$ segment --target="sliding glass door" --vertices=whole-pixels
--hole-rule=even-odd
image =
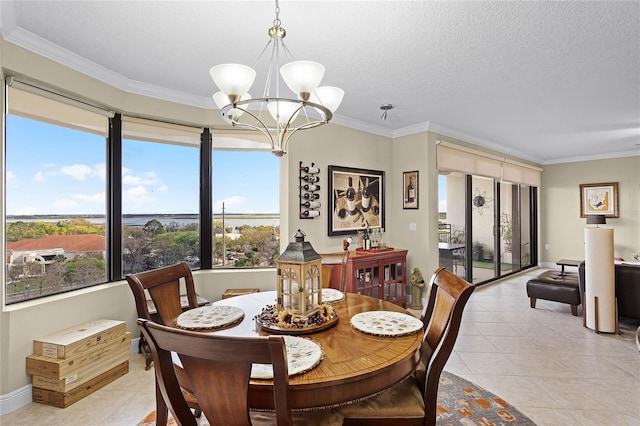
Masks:
[[[439,175],[439,243],[440,265],[473,284],[479,284],[491,281],[535,264],[535,220],[536,190],[528,185],[510,183],[492,178],[455,172],[446,172]]]
[[[496,225],[495,213],[496,209],[495,183],[493,178],[489,178],[478,176],[471,176],[471,186],[470,203],[471,219],[472,251],[471,255],[472,261],[472,283],[488,281],[498,276],[495,265],[498,261],[497,256],[497,248],[495,243]]]
[[[466,176],[461,173],[453,172],[439,175],[439,227],[438,231],[439,239],[439,262],[441,266],[461,277],[466,279],[467,272],[465,209]]]

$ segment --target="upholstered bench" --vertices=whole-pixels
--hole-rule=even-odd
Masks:
[[[529,280],[526,285],[527,290],[527,294],[530,299],[530,304],[531,308],[535,308],[537,298],[563,303],[570,304],[572,315],[577,316],[577,308],[581,303],[581,298],[578,277],[577,273],[567,273],[561,274],[553,269],[542,273],[536,277]]]

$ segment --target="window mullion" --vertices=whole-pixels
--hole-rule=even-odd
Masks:
[[[200,251],[201,269],[211,269],[213,266],[212,258],[213,258],[213,207],[212,182],[212,136],[209,128],[205,128],[201,135],[200,160]]]
[[[107,216],[106,220],[107,226],[107,249],[108,281],[113,281],[122,279],[122,180],[122,118],[121,114],[116,114],[110,121],[109,134],[107,142],[107,168],[106,172],[107,176]]]

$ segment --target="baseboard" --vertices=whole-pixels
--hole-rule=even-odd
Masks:
[[[0,395],[0,415],[4,415],[12,412],[32,402],[32,387],[30,383],[6,395]]]
[[[139,344],[140,338],[138,337],[136,338],[132,338],[131,341],[130,352],[133,353],[138,353],[139,348]]]
[[[6,395],[0,395],[0,415],[8,414],[32,402],[32,385],[28,384]],[[138,345],[140,337],[131,339],[130,352],[133,353],[138,353]]]

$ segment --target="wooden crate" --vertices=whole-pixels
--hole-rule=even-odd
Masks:
[[[93,348],[104,344],[115,338],[119,338],[125,334],[126,330],[126,323],[122,321],[104,319],[100,319],[75,326],[38,339],[34,339],[34,354],[52,358],[65,359],[85,352]]]
[[[224,299],[240,295],[255,293],[259,292],[259,288],[245,288],[243,289],[227,289],[222,296],[222,299]]]
[[[55,391],[33,387],[32,390],[32,401],[61,408],[65,408],[96,391],[129,372],[129,361],[121,363],[70,391],[66,392]]]
[[[70,358],[66,359],[59,359],[38,355],[31,355],[26,358],[26,372],[29,374],[52,380],[57,382],[62,381],[69,381],[69,383],[75,381],[72,376],[94,377],[102,373],[108,369],[129,359],[130,346],[131,342],[131,333],[127,332],[118,339],[112,339],[106,343]]]

